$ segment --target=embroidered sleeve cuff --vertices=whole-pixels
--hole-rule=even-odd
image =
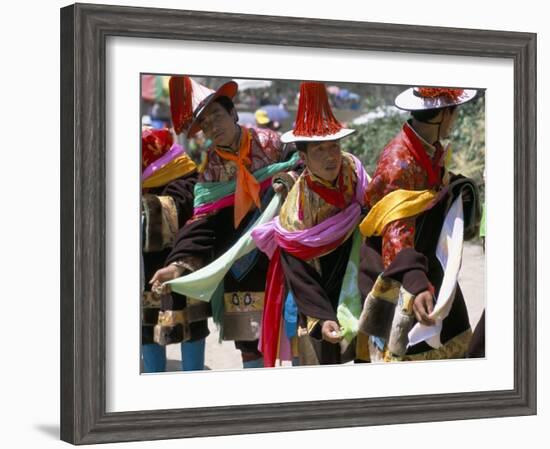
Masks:
[[[307,318],[307,331],[310,337],[320,340],[322,339],[322,336],[321,329],[324,321],[316,318],[308,317]]]
[[[190,273],[196,271],[197,267],[185,260],[178,260],[171,263],[169,264],[178,268],[179,272],[179,276],[182,276],[183,274]]]

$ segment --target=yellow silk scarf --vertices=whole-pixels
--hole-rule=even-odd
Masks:
[[[400,189],[389,193],[385,196],[377,203],[372,208],[360,225],[360,231],[364,237],[380,236],[387,224],[396,220],[407,218],[417,215],[423,212],[431,201],[436,197],[436,193],[432,190],[425,190],[417,191]]]
[[[143,182],[142,187],[147,188],[161,187],[178,178],[186,175],[196,170],[197,166],[186,154],[183,154],[158,169],[148,178]]]

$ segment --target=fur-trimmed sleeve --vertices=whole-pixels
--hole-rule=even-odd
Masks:
[[[148,252],[160,251],[172,246],[178,231],[192,215],[193,211],[193,189],[197,179],[197,174],[193,174],[180,178],[168,184],[163,191],[161,195],[157,195],[149,193],[143,195],[142,200],[143,213],[145,218],[144,222],[143,237],[143,251]]]
[[[160,196],[152,194],[145,194],[142,198],[142,203],[143,213],[145,218],[143,232],[143,252],[156,252],[172,246],[178,228],[177,211],[175,202],[171,196]]]

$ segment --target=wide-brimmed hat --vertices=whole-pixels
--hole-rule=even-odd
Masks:
[[[414,111],[440,109],[463,104],[475,98],[477,94],[477,90],[473,89],[451,88],[423,87],[412,87],[407,89],[398,95],[395,100],[395,106],[400,109],[408,111]]]
[[[300,86],[300,93],[294,129],[282,135],[281,139],[282,143],[299,142],[330,141],[340,139],[354,132],[355,130],[346,128],[336,119],[332,112],[328,99],[325,83],[317,82],[302,82]]]
[[[232,81],[226,82],[215,91],[199,83],[187,76],[172,76],[169,81],[170,101],[171,112],[174,129],[177,134],[186,131],[188,137],[191,137],[199,131],[200,127],[197,121],[200,116],[209,105],[218,98],[223,96],[233,99],[238,90],[238,86],[236,82]]]

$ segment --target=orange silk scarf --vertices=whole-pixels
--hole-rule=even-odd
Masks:
[[[237,164],[237,174],[235,195],[234,216],[234,227],[237,228],[242,220],[250,210],[254,204],[260,209],[260,197],[259,199],[260,185],[247,168],[251,163],[250,157],[251,145],[251,136],[248,130],[241,128],[242,132],[242,136],[239,150],[237,155],[233,153],[217,148],[215,151],[222,159],[232,161]]]

